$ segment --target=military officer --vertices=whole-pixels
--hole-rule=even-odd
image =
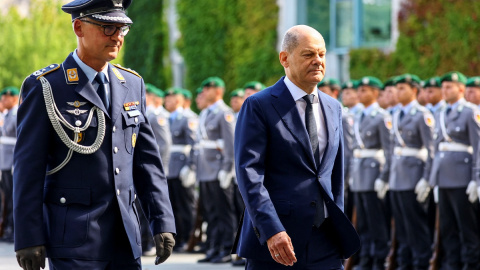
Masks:
[[[224,103],[222,99],[225,89],[225,85],[222,79],[215,77],[209,77],[202,82],[202,95],[208,105],[200,115],[199,124],[199,140],[198,142],[199,150],[197,170],[197,178],[200,183],[200,196],[202,199],[203,210],[204,216],[210,228],[210,247],[204,259],[199,260],[199,262],[210,262],[219,263],[231,261],[230,252],[233,244],[234,228],[233,195],[233,187],[232,183],[233,175],[233,150],[234,116],[233,111]]]
[[[388,106],[386,110],[392,115],[401,107],[396,94],[396,86],[394,82],[395,82],[396,76],[394,76],[385,81],[384,88],[386,103]]]
[[[13,155],[16,142],[16,136],[17,124],[16,120],[18,105],[18,96],[19,92],[17,88],[13,87],[7,87],[1,91],[1,102],[4,108],[7,112],[4,117],[3,127],[1,125],[0,150],[0,158],[1,180],[2,189],[4,193],[4,200],[5,206],[3,215],[5,218],[2,225],[4,230],[3,240],[9,242],[13,242],[13,200],[12,196],[13,190],[13,178],[12,174],[13,168]]]
[[[431,250],[432,239],[428,222],[428,211],[420,204],[426,201],[428,193],[420,193],[424,186],[428,186],[428,182],[433,154],[433,134],[434,118],[430,111],[419,104],[416,98],[421,81],[418,76],[410,74],[399,75],[395,80],[397,98],[403,106],[393,114],[393,142],[394,148],[390,172],[389,184],[392,213],[395,221],[395,233],[397,244],[396,250],[398,269],[428,269]]]
[[[251,82],[247,82],[244,86],[244,90],[245,92],[244,99],[245,99],[254,94],[264,89],[265,89],[265,85],[257,81],[249,81]]]
[[[241,107],[242,106],[245,99],[244,96],[245,96],[245,92],[242,88],[238,88],[230,93],[230,106],[234,112],[235,113],[235,117],[237,117]]]
[[[465,101],[464,95],[467,79],[462,73],[454,71],[441,76],[442,92],[447,104],[439,113],[439,120],[435,127],[435,154],[430,175],[430,186],[438,188],[438,200],[440,224],[441,251],[448,255],[443,257],[442,268],[447,269],[477,269],[480,262],[480,242],[478,218],[478,195],[477,186],[472,173],[475,169],[475,155],[478,151],[478,145],[480,138],[480,113],[478,107]]]
[[[352,166],[351,170],[352,182],[351,189],[354,194],[357,213],[357,230],[362,241],[362,247],[359,254],[360,260],[359,269],[383,269],[384,262],[388,252],[387,244],[389,239],[387,221],[383,199],[388,189],[389,159],[390,135],[391,121],[387,112],[380,108],[376,100],[380,90],[383,86],[381,81],[374,77],[369,76],[361,78],[357,89],[359,100],[365,107],[362,113],[357,114],[354,123],[354,145]]]
[[[177,240],[178,251],[184,251],[183,246],[188,240],[194,222],[193,217],[195,202],[194,190],[196,165],[195,162],[193,148],[195,144],[196,132],[198,124],[196,115],[187,114],[183,106],[184,100],[184,89],[175,87],[168,90],[165,97],[165,108],[171,113],[169,118],[172,144],[171,148],[169,168],[167,176],[169,187],[170,196],[176,222],[177,233],[176,242]]]
[[[428,109],[432,112],[432,114],[436,115],[436,112],[442,109],[446,104],[443,98],[442,94],[440,78],[436,76],[431,78],[430,78],[422,82],[423,87],[425,88],[427,104],[426,107]]]
[[[169,257],[174,244],[175,225],[169,199],[167,183],[154,135],[146,116],[145,89],[143,79],[134,71],[108,63],[117,57],[132,22],[125,12],[132,1],[76,0],[64,5],[61,9],[72,16],[73,29],[77,37],[77,49],[69,55],[61,65],[53,64],[35,72],[26,79],[22,87],[21,104],[18,109],[17,143],[14,154],[14,194],[15,248],[21,268],[38,270],[45,265],[45,254],[49,259],[50,269],[141,269],[141,239],[137,209],[135,203],[138,196],[147,217],[156,242],[157,254],[156,264],[161,263]]]
[[[189,90],[185,89],[181,89],[183,90],[182,93],[184,97],[184,105],[183,103],[184,113],[186,113],[188,115],[195,116],[193,117],[198,117],[198,115],[194,112],[191,110],[192,98],[192,94]]]
[[[465,98],[467,101],[476,105],[480,108],[480,76],[475,76],[477,77],[472,77],[467,80],[466,87]]]
[[[340,92],[341,88],[340,83],[338,80],[331,78],[329,79],[324,79],[320,82],[317,84],[317,88],[321,91],[332,97],[336,99],[338,99]]]

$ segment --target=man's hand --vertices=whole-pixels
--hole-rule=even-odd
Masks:
[[[426,200],[430,192],[431,188],[428,183],[423,177],[416,185],[415,190],[416,195],[417,193],[417,201],[420,203],[424,203]]]
[[[156,245],[156,254],[155,265],[161,264],[161,263],[165,262],[167,258],[171,255],[175,242],[174,237],[172,233],[160,233],[154,236],[154,240]]]
[[[389,184],[380,179],[376,179],[374,183],[374,189],[377,193],[377,197],[382,200],[383,199],[385,198],[386,193],[389,189]]]
[[[467,187],[466,194],[468,195],[468,199],[471,203],[475,203],[479,197],[477,193],[477,185],[476,181],[472,180],[473,181],[470,181]]]
[[[196,174],[193,170],[191,170],[186,164],[181,170],[179,174],[179,177],[183,186],[183,187],[187,188],[190,187],[195,184]]]
[[[45,267],[45,262],[46,254],[45,247],[43,246],[34,246],[36,247],[31,247],[23,249],[16,251],[16,256],[19,266],[25,270],[39,270],[40,268],[44,269]]]
[[[293,245],[290,238],[286,232],[282,231],[274,235],[270,238],[267,241],[268,248],[273,259],[277,262],[283,265],[287,266],[291,266],[298,261],[295,256]]]
[[[232,174],[227,172],[223,170],[220,170],[218,174],[218,178],[220,186],[222,189],[226,189],[230,186],[232,179]]]

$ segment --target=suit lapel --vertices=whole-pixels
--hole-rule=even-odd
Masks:
[[[112,70],[113,66],[109,63],[109,70],[108,68],[110,83],[111,98],[112,100],[111,108],[112,114],[112,123],[116,123],[115,122],[123,108],[123,104],[125,103],[125,99],[129,90],[125,84],[125,80],[121,81],[114,73]],[[126,102],[133,102],[138,101],[136,100],[130,100]],[[140,102],[142,100],[138,100]]]
[[[275,85],[272,90],[272,94],[275,98],[273,99],[272,104],[275,109],[279,115],[283,122],[286,127],[300,144],[304,150],[308,158],[311,163],[315,168],[315,163],[312,150],[311,151],[310,141],[309,137],[300,117],[297,107],[296,108],[296,103],[285,84],[282,77]]]
[[[333,141],[335,137],[335,128],[337,124],[338,123],[334,120],[336,119],[335,114],[331,106],[331,105],[325,97],[325,94],[320,91],[318,91],[318,95],[323,115],[323,116],[327,130],[327,144],[323,155],[321,164],[319,166],[319,171],[322,171],[324,169],[326,162],[326,158],[329,151],[331,151],[331,146],[335,144],[334,143]],[[330,116],[332,117],[326,117],[328,116],[326,115]]]

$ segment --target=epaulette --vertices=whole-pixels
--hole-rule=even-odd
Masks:
[[[41,77],[58,69],[59,69],[60,65],[58,64],[52,64],[46,67],[36,71],[32,73],[32,76],[36,77],[37,80]]]
[[[142,78],[137,72],[131,69],[120,66],[122,65],[117,64],[113,64],[114,66],[123,70],[131,73],[139,77],[140,78]]]

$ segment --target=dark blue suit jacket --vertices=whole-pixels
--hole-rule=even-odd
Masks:
[[[303,124],[294,100],[282,78],[274,85],[248,98],[242,106],[236,125],[235,144],[235,160],[238,185],[246,206],[243,223],[237,235],[238,241],[234,251],[243,257],[260,260],[272,260],[265,241],[278,232],[286,231],[291,238],[294,248],[304,246],[309,239],[316,209],[311,202],[319,198],[318,193],[322,192],[331,219],[336,229],[337,237],[344,258],[351,256],[359,247],[359,239],[353,227],[343,212],[344,203],[343,178],[343,150],[342,111],[339,102],[319,91],[319,95],[327,129],[328,139],[322,162],[316,167],[307,132]]]
[[[23,101],[18,109],[18,138],[15,150],[14,191],[15,250],[41,245],[46,245],[48,256],[54,258],[72,258],[92,260],[102,260],[111,258],[115,242],[115,226],[124,226],[135,258],[141,256],[141,240],[138,215],[134,200],[139,197],[154,234],[162,232],[176,233],[167,184],[154,135],[145,115],[145,91],[143,79],[136,74],[110,64],[108,68],[111,93],[111,113],[107,112],[95,89],[70,54],[62,65],[51,65],[26,79],[21,97]],[[82,126],[86,123],[88,112],[77,115],[67,112],[76,108],[69,103],[77,102],[80,110],[89,110],[95,105],[105,112],[106,120],[105,138],[99,150],[92,154],[87,155],[74,152],[70,162],[56,174],[46,176],[46,172],[59,165],[66,157],[68,149],[54,130],[47,114],[42,88],[39,77],[45,77],[51,85],[57,108],[68,122],[74,126],[78,120]],[[96,138],[98,121],[95,113],[91,123],[83,135],[82,145],[91,145]],[[126,111],[124,104],[139,101],[135,109],[138,115],[134,117]],[[66,129],[68,135],[73,139],[73,132]]]

